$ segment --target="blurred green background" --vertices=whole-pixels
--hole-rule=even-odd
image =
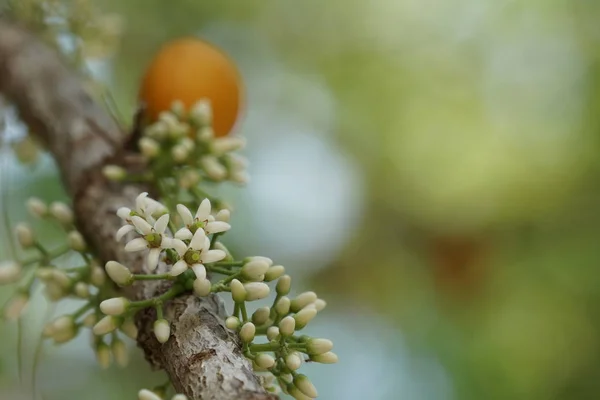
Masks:
[[[544,0],[518,1],[466,0],[304,0],[217,1],[107,0],[93,2],[101,11],[121,16],[123,28],[115,55],[106,62],[89,65],[109,86],[124,120],[130,121],[143,68],[165,40],[192,33],[219,45],[237,62],[246,83],[246,106],[236,132],[248,137],[251,183],[245,190],[224,188],[221,194],[234,204],[233,230],[226,240],[241,254],[267,254],[286,266],[296,278],[296,291],[315,289],[329,304],[308,333],[333,339],[340,364],[304,366],[324,400],[596,399],[600,397],[600,86],[600,3],[592,1]],[[130,369],[101,371],[96,365],[86,337],[59,348],[46,344],[36,357],[42,322],[51,309],[39,296],[20,325],[0,324],[0,399],[31,399],[33,380],[42,399],[134,399],[137,390],[163,377],[150,373],[137,348]],[[5,151],[1,164],[10,179],[2,182],[12,223],[26,217],[23,201],[33,194],[49,201],[65,198],[51,160],[43,157],[35,166],[21,166]],[[5,239],[0,259],[12,257]],[[12,288],[0,288],[0,298],[8,298]],[[20,384],[17,364],[20,358],[23,372]],[[50,241],[54,235],[40,227]]]

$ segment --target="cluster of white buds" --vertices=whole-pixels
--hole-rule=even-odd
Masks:
[[[240,184],[246,184],[249,179],[247,171],[248,163],[246,159],[235,152],[245,148],[246,142],[244,138],[237,136],[216,137],[212,127],[212,109],[209,101],[204,99],[199,101],[187,111],[180,101],[173,102],[171,110],[160,113],[158,120],[144,129],[143,134],[138,143],[139,150],[149,161],[149,167],[153,172],[153,176],[176,176],[179,186],[185,189],[191,189],[204,179],[215,182],[229,181]],[[119,180],[126,179],[126,171],[121,167],[110,165],[105,167],[103,171],[106,177],[113,180]]]
[[[0,263],[0,284],[20,283],[15,293],[4,307],[4,317],[8,319],[18,319],[29,302],[31,290],[36,280],[44,285],[44,293],[48,300],[56,302],[66,298],[78,300],[83,302],[80,308],[71,314],[62,315],[44,326],[42,335],[56,344],[66,343],[74,338],[84,329],[92,329],[98,322],[98,316],[101,316],[105,296],[111,295],[114,291],[112,283],[106,278],[106,274],[91,254],[82,234],[75,229],[73,212],[69,206],[61,202],[48,204],[37,198],[30,198],[26,204],[31,215],[37,218],[43,218],[57,223],[64,231],[65,245],[50,250],[37,240],[34,230],[26,223],[18,223],[14,229],[15,236],[22,249],[33,256],[17,261],[5,261]],[[109,367],[112,358],[120,367],[128,364],[128,353],[124,341],[114,332],[107,343],[104,338],[94,336],[92,347],[96,353],[99,364],[104,368]],[[134,339],[137,335],[137,330],[131,319],[121,319],[118,324],[122,333]],[[66,255],[78,254],[82,265],[75,267],[62,267],[61,262]]]
[[[152,391],[147,389],[143,389],[139,391],[138,396],[138,400],[165,400],[165,397],[161,395],[156,391]],[[176,394],[170,399],[173,400],[188,400],[188,399],[185,395],[181,394]]]

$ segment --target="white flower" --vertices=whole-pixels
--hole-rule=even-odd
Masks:
[[[202,228],[206,234],[211,234],[225,232],[231,228],[230,224],[224,221],[215,220],[211,213],[211,204],[209,199],[204,199],[199,206],[194,217],[188,208],[182,204],[177,204],[177,210],[182,220],[186,227],[179,230],[175,235],[176,239],[186,240],[192,238],[194,232],[198,229]]]
[[[148,221],[154,222],[154,217],[157,215],[166,213],[167,209],[164,205],[157,201],[148,197],[148,192],[144,192],[136,197],[136,208],[132,210],[126,207],[122,207],[118,209],[117,214],[118,216],[129,224],[131,224],[131,217],[135,215],[139,216]]]
[[[197,279],[206,279],[206,270],[203,264],[208,263],[212,263],[226,258],[226,253],[221,250],[210,250],[210,241],[202,228],[198,228],[191,239],[188,246],[181,239],[172,239],[172,246],[177,252],[180,258],[173,266],[170,272],[171,276],[177,276],[186,271],[188,267],[193,269]]]
[[[171,243],[171,239],[165,236],[164,233],[169,221],[169,214],[164,214],[155,222],[153,226],[140,216],[132,216],[131,221],[137,231],[143,236],[132,240],[125,245],[125,250],[131,252],[141,251],[146,248],[150,249],[147,260],[149,270],[155,270],[158,264],[159,257],[163,249],[170,247]]]

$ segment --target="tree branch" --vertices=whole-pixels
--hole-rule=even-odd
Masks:
[[[57,55],[26,30],[10,21],[0,18],[0,91],[16,105],[22,119],[45,144],[56,160],[64,183],[73,200],[78,226],[103,262],[117,260],[137,272],[145,270],[142,255],[123,252],[123,246],[114,240],[114,234],[122,223],[115,213],[119,206],[134,206],[135,198],[141,191],[153,189],[138,185],[109,183],[100,172],[102,166],[111,160],[130,167],[137,155],[127,153],[123,148],[126,137],[114,121],[84,90],[80,79],[66,67]],[[177,391],[186,395],[193,400],[265,400],[278,398],[265,392],[252,370],[250,363],[241,353],[238,336],[224,327],[224,307],[222,301],[214,295],[202,300],[190,294],[176,299],[165,305],[165,315],[172,323],[172,337],[162,346],[152,334],[153,309],[138,314],[137,322],[140,329],[138,344],[154,367],[163,368],[167,371]],[[139,282],[127,289],[126,296],[137,300],[157,296],[166,290],[165,285],[151,281]]]

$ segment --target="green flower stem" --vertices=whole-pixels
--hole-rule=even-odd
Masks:
[[[49,259],[50,255],[50,254],[42,244],[37,241],[35,241],[33,245],[41,254],[44,257],[41,259],[45,260]]]
[[[142,274],[134,274],[133,276],[133,280],[135,281],[158,280],[174,280],[177,278],[167,273],[165,274],[158,274],[156,275],[152,274],[148,275]]]
[[[76,319],[83,315],[84,313],[93,308],[93,304],[92,302],[88,302],[72,314],[74,319]]]
[[[270,352],[279,350],[280,346],[278,343],[265,343],[261,344],[251,344],[249,347],[250,351],[254,353],[259,352]]]
[[[213,249],[216,242],[219,237],[222,236],[223,233],[215,233],[217,234],[213,234],[210,243],[210,249]]]
[[[62,269],[62,271],[66,273],[77,272],[87,272],[89,269],[89,265],[86,265],[82,266],[74,267]]]
[[[234,271],[227,269],[216,267],[206,266],[207,270],[210,272],[216,273],[229,276],[230,275],[235,273]]]
[[[27,266],[45,261],[48,259],[54,259],[58,257],[63,255],[71,250],[70,247],[65,245],[58,248],[54,250],[47,252],[48,255],[44,257],[41,257],[38,255],[18,262],[23,266]]]
[[[218,267],[240,267],[244,265],[244,262],[242,261],[220,261],[222,262],[218,262],[211,264]]]
[[[130,304],[131,309],[136,311],[143,308],[160,305],[165,301],[169,300],[174,298],[185,291],[184,287],[178,284],[174,284],[172,288],[160,296],[153,298],[145,300],[134,302]]]
[[[243,323],[248,322],[248,317],[246,308],[245,303],[246,302],[243,302],[239,304],[239,306],[242,316],[242,321],[245,322]]]
[[[160,305],[156,305],[155,307],[157,315],[157,319],[162,319],[164,318],[163,313],[163,309],[162,304],[158,304]]]
[[[240,308],[239,307],[239,303],[235,303],[233,312],[233,316],[234,316],[239,319]]]

